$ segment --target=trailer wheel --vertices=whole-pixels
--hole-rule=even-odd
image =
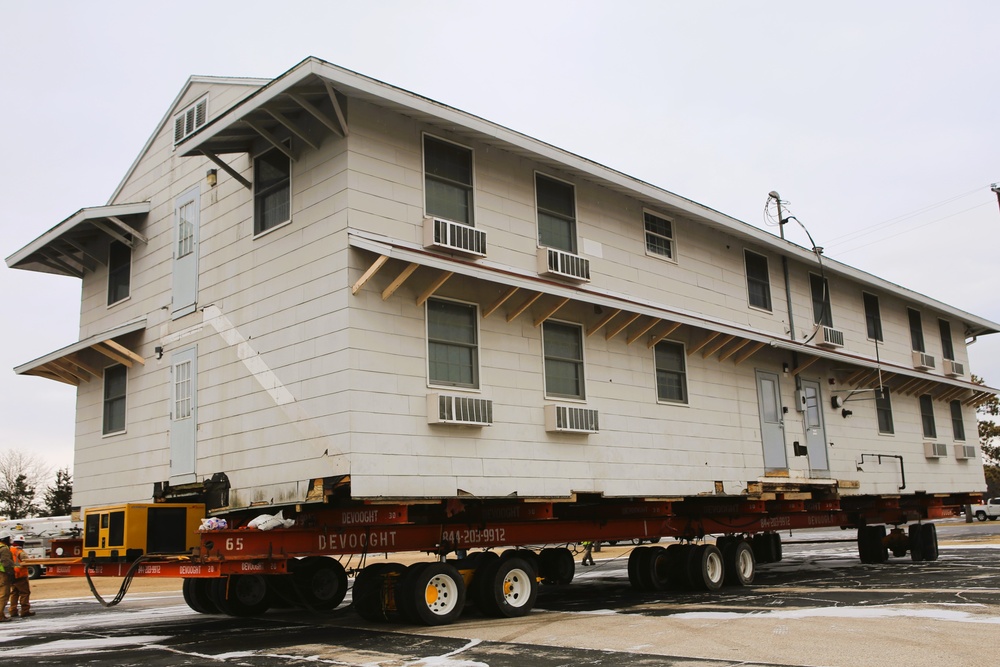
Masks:
[[[341,604],[346,595],[347,589],[347,576],[344,568],[339,561],[327,557],[311,556],[296,562],[296,566],[293,575],[293,582],[301,600],[312,609],[326,611],[334,609]]]
[[[640,571],[642,566],[642,560],[645,553],[649,548],[640,546],[632,549],[629,556],[627,569],[629,581],[632,588],[636,590],[644,590],[642,579],[640,575]]]
[[[772,532],[770,533],[760,533],[753,536],[751,544],[753,552],[756,562],[767,563],[779,562],[782,558],[782,552],[780,534]]]
[[[549,585],[566,585],[572,582],[575,574],[575,560],[572,552],[566,548],[542,549],[539,556],[540,574],[543,578],[543,583]]]
[[[886,527],[883,525],[875,525],[873,526],[863,526],[858,529],[858,547],[859,553],[862,563],[871,564],[878,564],[885,563],[888,559],[888,548],[883,541],[886,536]]]
[[[231,616],[244,617],[263,614],[270,607],[267,580],[264,576],[255,574],[248,575],[230,575],[213,581],[212,590],[212,599],[221,612]]]
[[[928,561],[934,561],[938,560],[939,551],[938,548],[938,541],[936,533],[936,525],[932,523],[927,523],[920,526],[921,532],[921,547],[923,560]]]
[[[690,578],[696,589],[710,591],[717,591],[723,584],[725,571],[722,554],[715,545],[703,544],[693,548],[688,561]]]
[[[503,551],[500,555],[500,560],[507,560],[513,558],[521,559],[531,567],[536,577],[540,570],[539,554],[529,549],[508,549]]]
[[[364,568],[356,575],[352,591],[353,604],[356,611],[363,619],[374,622],[380,622],[391,620],[397,608],[395,597],[395,584],[397,579],[406,569],[403,565],[396,563],[377,563]]]
[[[751,584],[754,580],[756,563],[752,549],[746,541],[737,539],[727,541],[722,550],[724,569],[724,584],[731,586],[743,586]]]
[[[910,556],[913,562],[919,562],[924,560],[923,555],[922,532],[922,524],[911,524],[908,528],[908,536]]]
[[[198,613],[207,614],[216,614],[221,613],[212,598],[211,586],[215,581],[210,579],[190,578],[183,579],[182,590],[182,594],[185,601],[190,608]]]
[[[641,561],[644,582],[647,586],[647,590],[654,591],[663,591],[673,587],[676,572],[667,548],[657,546],[649,548]]]
[[[459,572],[448,563],[419,563],[409,568],[400,580],[397,589],[397,605],[403,617],[410,622],[431,626],[446,625],[454,621],[461,613],[465,603],[466,590],[464,580]]]
[[[538,584],[532,566],[520,558],[501,559],[488,563],[475,590],[477,605],[485,615],[510,618],[524,616],[533,609],[538,591]]]
[[[31,581],[39,578],[43,575],[44,571],[43,566],[39,565],[27,565],[28,577]]]

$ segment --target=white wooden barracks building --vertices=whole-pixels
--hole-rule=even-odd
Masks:
[[[80,209],[7,259],[8,266],[82,278],[80,340],[14,369],[78,386],[74,504],[84,506],[168,496],[212,485],[218,505],[282,504],[316,499],[324,480],[348,480],[354,497],[565,497],[577,492],[649,497],[742,492],[750,482],[772,477],[840,486],[841,493],[954,492],[985,489],[974,407],[994,391],[971,383],[966,341],[1000,330],[1000,325],[844,265],[681,197],[485,120],[311,57],[274,80],[191,77],[106,205]]]

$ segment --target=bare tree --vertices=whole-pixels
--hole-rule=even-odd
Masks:
[[[37,491],[50,476],[50,470],[36,455],[13,449],[0,452],[0,513],[12,519],[26,518],[28,514],[38,513]]]

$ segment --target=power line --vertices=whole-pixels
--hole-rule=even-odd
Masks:
[[[852,252],[906,233],[911,232],[936,223],[968,212],[991,204],[993,202],[985,202],[968,208],[924,223],[919,225],[902,230],[884,237],[843,250],[839,250],[836,254],[843,255]]]

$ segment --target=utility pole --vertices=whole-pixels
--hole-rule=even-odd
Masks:
[[[792,301],[789,275],[788,258],[783,252],[781,257],[786,296],[786,302],[788,315],[789,333],[790,340],[795,340],[795,334],[792,307]],[[774,199],[777,207],[777,213],[779,224],[780,239],[784,240],[784,227],[785,221],[782,216],[781,202],[779,194],[775,191],[771,191],[768,196]],[[793,352],[793,361],[797,366],[797,354]]]
[[[991,189],[997,196],[998,201],[998,205],[1000,205],[1000,184],[995,183],[991,185]],[[780,217],[780,204],[779,206],[779,219]]]

